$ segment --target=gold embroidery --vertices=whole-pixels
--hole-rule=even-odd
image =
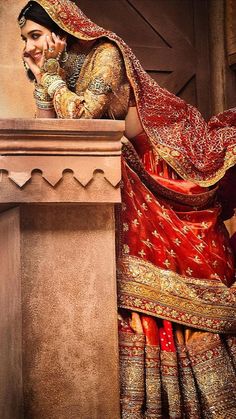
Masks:
[[[67,87],[62,89],[56,89],[54,96],[54,105],[58,118],[99,118],[106,115],[107,117],[120,119],[125,117],[128,108],[129,86],[125,76],[124,65],[121,57],[118,48],[112,44],[106,41],[101,41],[95,45],[85,58],[78,76],[75,86],[71,92]],[[68,82],[70,73],[68,69],[68,74],[65,74],[66,81]],[[68,68],[65,65],[65,73]],[[114,67],[114,61],[116,64]]]
[[[107,94],[113,91],[112,90],[111,86],[104,81],[105,80],[100,77],[96,77],[92,80],[91,80],[88,86],[88,90],[97,95],[106,94]]]
[[[183,194],[169,189],[160,184],[155,180],[147,172],[144,168],[132,144],[128,143],[128,144],[123,145],[123,153],[127,161],[130,166],[139,176],[142,181],[153,193],[163,197],[171,202],[184,204],[192,207],[196,206],[198,209],[203,208],[211,203],[215,195],[217,188],[212,189],[203,193],[191,195]]]
[[[164,397],[163,403],[168,406],[168,411],[169,415],[168,416],[172,418],[181,418],[181,397],[179,385],[178,370],[177,358],[175,352],[171,352],[161,351],[161,372],[163,391],[163,399]]]
[[[194,375],[191,366],[191,361],[188,355],[187,350],[185,345],[177,343],[177,350],[179,369],[179,378],[180,382],[182,399],[183,405],[182,412],[186,412],[188,418],[202,419],[200,402]]]
[[[120,371],[121,393],[120,397],[121,401],[121,413],[122,419],[143,419],[142,410],[144,402],[144,356],[145,336],[136,334],[126,333],[119,332],[120,352]]]
[[[144,250],[142,249],[140,249],[142,250],[137,253],[140,254],[141,257],[144,257],[146,254]]]
[[[123,223],[123,231],[125,232],[129,231],[129,227],[127,223]]]
[[[231,363],[225,347],[219,336],[208,333],[194,332],[192,335],[192,339],[186,345],[195,377],[201,394],[201,402],[205,417],[220,418],[236,418],[236,395],[235,391],[236,385],[236,378],[232,363]]]
[[[125,254],[129,254],[130,253],[130,249],[128,245],[127,244],[123,244],[123,253]]]
[[[236,332],[236,319],[235,315],[236,303],[236,286],[228,288],[222,283],[214,279],[208,280],[182,276],[172,271],[159,268],[149,262],[132,256],[119,260],[118,279],[118,302],[120,307],[127,308],[179,323],[198,328],[215,332]],[[144,257],[145,253],[142,249],[139,255]]]
[[[146,406],[145,419],[157,419],[162,418],[162,411],[161,407],[162,403],[161,396],[161,387],[160,364],[160,350],[159,346],[146,345],[145,350],[145,375],[146,397]]]
[[[154,248],[155,247],[151,241],[149,240],[151,239],[147,239],[145,240],[141,240],[141,242],[145,244],[148,248]]]
[[[152,202],[152,197],[148,194],[147,193],[146,198],[147,202]]]
[[[178,246],[180,246],[181,242],[181,240],[180,240],[177,238],[172,241]]]

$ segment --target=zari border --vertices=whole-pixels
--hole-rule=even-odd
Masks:
[[[159,155],[185,180],[190,180],[202,187],[208,187],[214,185],[221,179],[222,179],[228,169],[235,165],[236,161],[236,147],[234,146],[227,150],[225,154],[224,160],[224,164],[212,175],[203,180],[203,173],[191,170],[190,173],[190,168],[186,166],[185,160],[183,155],[167,146],[163,146],[159,144],[157,147]]]
[[[228,288],[222,283],[216,280],[210,279],[201,279],[185,277],[169,270],[160,269],[151,263],[133,256],[129,256],[118,261],[118,306],[124,308],[144,313],[191,327],[207,331],[222,333],[236,333],[236,286]]]

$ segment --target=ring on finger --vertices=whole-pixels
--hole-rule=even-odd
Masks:
[[[51,48],[48,48],[49,53],[50,52],[54,52],[54,48],[53,47],[49,47]]]

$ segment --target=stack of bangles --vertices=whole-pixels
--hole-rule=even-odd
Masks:
[[[34,97],[36,101],[36,106],[40,109],[46,110],[50,110],[54,108],[53,103],[53,97],[58,88],[66,87],[65,81],[61,78],[60,73],[60,66],[58,60],[59,59],[51,58],[44,62],[44,64],[41,70],[42,74],[41,83],[35,85]]]
[[[45,110],[50,110],[54,108],[52,99],[51,98],[48,94],[45,88],[40,84],[35,83],[34,97],[36,102],[36,106],[40,109]]]

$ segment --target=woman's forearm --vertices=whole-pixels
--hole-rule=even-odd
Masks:
[[[56,114],[54,109],[45,110],[43,109],[36,108],[36,115],[35,113],[36,118],[56,118]]]

